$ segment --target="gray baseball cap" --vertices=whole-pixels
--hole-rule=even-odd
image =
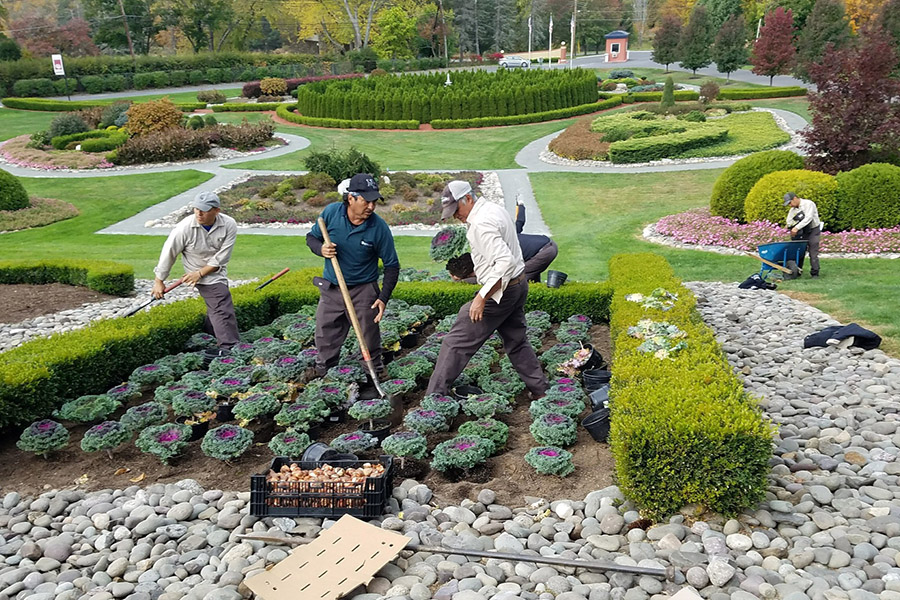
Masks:
[[[789,192],[784,195],[783,200],[783,205],[786,206],[792,201],[792,199],[796,197],[796,194],[793,192]]]
[[[190,205],[192,208],[196,208],[202,211],[208,211],[214,208],[220,208],[220,199],[216,193],[209,191],[199,192]]]

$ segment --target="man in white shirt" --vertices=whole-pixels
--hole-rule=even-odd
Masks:
[[[239,342],[239,333],[232,298],[228,287],[227,266],[236,238],[237,227],[234,219],[220,212],[220,199],[214,192],[200,192],[191,203],[194,213],[180,221],[169,235],[163,247],[158,264],[154,271],[156,276],[151,294],[158,299],[164,296],[165,282],[177,257],[181,255],[185,274],[182,279],[184,283],[195,287],[207,303],[207,315],[204,324],[204,330],[215,335],[221,354],[227,354],[231,347]]]
[[[807,248],[809,256],[811,277],[815,278],[819,277],[819,251],[822,222],[820,221],[816,204],[811,200],[799,197],[793,192],[789,192],[784,195],[783,204],[791,207],[788,213],[786,221],[791,230],[791,237],[795,240],[806,240],[808,244]]]
[[[462,181],[450,181],[442,195],[442,219],[454,217],[467,224],[467,239],[469,243],[477,282],[481,287],[472,301],[462,306],[451,330],[443,339],[440,352],[427,389],[427,394],[438,393],[445,394],[476,352],[495,330],[503,340],[504,350],[534,398],[542,397],[549,386],[535,353],[526,337],[526,324],[524,307],[528,292],[528,285],[524,275],[524,262],[517,238],[515,223],[505,209],[481,198],[476,198],[469,183]]]

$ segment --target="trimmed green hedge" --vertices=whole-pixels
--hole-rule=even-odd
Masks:
[[[51,146],[57,150],[64,150],[72,142],[79,142],[85,140],[100,138],[109,138],[114,136],[119,137],[123,136],[126,140],[128,135],[116,130],[94,130],[59,136],[55,137],[51,139]],[[118,145],[125,142],[123,140]]]
[[[837,230],[836,218],[838,210],[838,182],[833,175],[801,169],[772,172],[760,178],[747,194],[744,205],[746,222],[763,221],[784,225],[789,208],[783,205],[783,196],[788,192],[793,192],[802,198],[807,198],[816,204],[819,217],[825,228],[830,231]]]
[[[196,298],[167,305],[162,305],[129,318],[98,321],[85,328],[47,338],[34,340],[0,355],[0,430],[47,416],[67,399],[90,393],[99,393],[125,380],[135,367],[157,360],[161,355],[180,352],[190,336],[201,329],[205,311],[203,299]],[[254,291],[255,282],[231,290],[241,330],[269,323],[280,315],[298,311],[301,306],[317,303],[319,294],[311,279],[322,270],[312,268],[290,272],[261,291]],[[607,283],[568,283],[558,290],[535,285],[530,291],[526,310],[545,309],[557,321],[575,312],[588,315],[595,321],[607,321],[609,314],[610,289]],[[399,283],[393,297],[409,302],[434,306],[438,317],[456,313],[461,305],[472,299],[469,287],[447,282],[427,283]]]
[[[795,87],[778,87],[721,89],[716,99],[723,100],[761,99],[770,98],[804,96],[808,93],[808,89],[799,86]]]
[[[610,328],[614,346],[613,375],[610,392],[612,410],[610,443],[615,462],[617,482],[624,494],[652,518],[660,519],[692,503],[726,514],[734,514],[757,503],[765,497],[772,446],[773,426],[763,416],[754,399],[748,395],[724,356],[712,330],[704,324],[696,310],[694,295],[680,283],[663,257],[652,254],[615,255],[610,262],[610,282],[613,287]],[[636,349],[643,342],[628,335],[628,328],[642,319],[668,321],[686,332],[687,347],[666,360]],[[679,296],[672,310],[644,309],[640,304],[624,299],[628,293],[648,294],[660,286]]]
[[[794,152],[782,150],[772,150],[758,153],[742,158],[729,167],[719,176],[714,185],[710,201],[710,212],[714,215],[744,222],[744,204],[746,196],[758,180],[771,172],[803,168],[803,158]]]
[[[599,97],[608,99],[616,97],[620,97],[624,103],[645,102],[657,102],[661,101],[663,92],[639,92],[633,93],[629,92],[624,94],[618,93],[600,92]],[[674,92],[675,101],[686,101],[691,100],[695,101],[699,99],[699,92],[688,90],[680,90]]]
[[[108,261],[76,260],[26,260],[0,260],[0,284],[44,284],[57,282],[71,285],[84,286],[102,293],[119,296],[128,296],[134,291],[134,279],[133,270],[130,265]]]
[[[227,104],[217,104],[212,106],[212,110],[215,112],[242,112],[265,111],[274,111],[284,103],[229,103]]]
[[[608,157],[611,162],[620,164],[645,162],[667,158],[684,151],[724,141],[728,133],[727,129],[713,125],[706,124],[687,131],[643,138],[635,138],[614,142],[609,146]]]
[[[308,117],[294,113],[297,105],[279,104],[276,110],[276,114],[283,119],[294,123],[317,127],[336,128],[375,129],[401,129],[414,130],[419,128],[419,121],[393,120],[382,120],[378,121],[364,120],[349,120]]]
[[[900,166],[883,163],[872,163],[837,175],[839,202],[836,219],[837,228],[842,230],[893,227],[900,224]]]
[[[3,105],[8,108],[39,111],[74,111],[104,106],[122,101],[119,99],[102,99],[79,101],[54,100],[39,98],[17,98],[9,97],[2,100]],[[192,103],[174,103],[181,111],[188,112],[206,108],[206,103],[196,102]]]
[[[496,126],[515,125],[542,122],[566,118],[605,110],[622,104],[622,98],[611,98],[608,99],[572,107],[530,114],[501,117],[485,117],[469,119],[445,120],[441,119],[431,120],[431,126],[436,129],[472,128]]]

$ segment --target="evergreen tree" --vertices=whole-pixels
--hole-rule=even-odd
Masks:
[[[426,95],[420,99],[420,122],[425,123],[430,122],[432,118],[431,114],[431,101],[430,97]]]
[[[746,46],[746,24],[742,14],[734,14],[723,24],[715,38],[712,55],[718,70],[725,73],[730,80],[730,73],[740,68],[748,59],[749,53]]]
[[[900,0],[889,0],[882,8],[877,21],[882,30],[893,38],[895,47],[900,48]]]
[[[442,115],[442,109],[441,94],[436,93],[431,96],[430,105],[430,114],[431,120],[443,118]]]
[[[661,64],[665,64],[667,73],[669,64],[676,62],[678,59],[678,47],[681,37],[682,24],[679,18],[673,15],[666,15],[663,19],[661,24],[657,30],[654,38],[652,60]]]
[[[719,31],[721,28],[730,17],[743,14],[742,4],[741,0],[701,0],[701,3],[705,5],[707,10],[710,26],[714,32]]]
[[[794,74],[805,81],[809,81],[808,65],[820,60],[828,44],[832,44],[837,48],[844,47],[850,38],[850,30],[842,0],[817,0],[807,19],[804,27],[797,37],[797,62],[794,70]]]
[[[674,82],[672,76],[667,76],[664,86],[664,88],[661,99],[660,106],[666,112],[675,105],[674,92]]]
[[[450,101],[449,94],[444,92],[440,101],[440,118],[446,120],[452,118],[451,102]]]
[[[713,32],[711,28],[705,6],[698,4],[692,10],[688,24],[684,29],[678,46],[679,64],[682,68],[691,69],[696,76],[697,69],[710,65],[712,61],[711,52],[713,41]]]
[[[792,43],[793,28],[791,11],[779,7],[766,14],[759,38],[755,42],[751,56],[751,62],[753,66],[753,73],[770,77],[770,86],[772,85],[774,76],[789,73],[795,61],[796,52]]]
[[[351,95],[350,120],[357,120],[361,117],[359,117],[360,94],[356,93]]]

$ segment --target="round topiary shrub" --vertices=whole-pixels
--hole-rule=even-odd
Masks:
[[[840,230],[878,228],[888,228],[900,224],[900,203],[897,198],[900,193],[900,167],[884,163],[872,163],[837,175],[838,193],[839,200],[835,224]]]
[[[750,190],[760,178],[769,173],[803,168],[803,158],[793,152],[781,150],[773,150],[757,153],[739,160],[725,170],[715,182],[710,201],[710,214],[744,222],[744,201]]]
[[[60,114],[53,119],[49,128],[49,134],[51,138],[54,137],[84,132],[90,129],[83,118],[74,112],[65,112]]]
[[[16,177],[4,170],[0,170],[0,210],[18,210],[30,206],[29,197],[24,187]]]
[[[837,209],[838,185],[836,178],[828,174],[804,170],[790,170],[771,173],[764,176],[752,187],[745,200],[745,217],[747,222],[760,221],[767,221],[778,224],[784,224],[788,210],[783,204],[783,195],[788,192],[793,192],[802,198],[809,199],[816,203],[820,219],[827,229],[829,225],[834,226]]]
[[[126,112],[128,116],[127,129],[137,136],[145,135],[162,130],[178,127],[182,119],[182,111],[167,98],[160,99],[131,105]]]

